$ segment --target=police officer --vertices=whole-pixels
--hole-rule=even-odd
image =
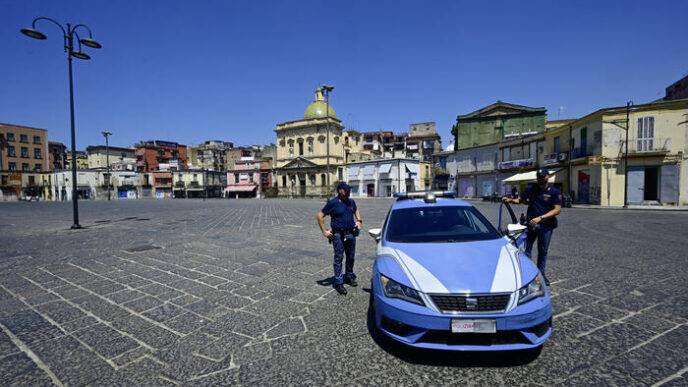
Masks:
[[[341,182],[336,186],[337,196],[329,200],[323,208],[317,215],[318,224],[324,236],[332,243],[334,251],[334,287],[337,292],[342,295],[347,294],[347,290],[344,288],[343,283],[347,283],[351,286],[357,286],[356,276],[353,271],[355,255],[356,237],[362,226],[361,216],[354,200],[349,198],[350,194],[350,188],[345,182]],[[331,229],[326,229],[324,221],[324,217],[329,215],[331,218]],[[342,275],[342,263],[344,255],[346,255],[345,273]]]
[[[535,240],[537,239],[538,256],[537,265],[538,268],[545,278],[545,282],[550,285],[545,273],[547,254],[553,231],[558,225],[557,217],[560,213],[561,209],[562,199],[560,191],[548,184],[549,172],[545,169],[541,169],[536,172],[537,183],[529,187],[517,198],[512,198],[504,197],[503,202],[517,204],[522,203],[528,205],[527,213],[528,229],[526,241],[525,253],[530,257]]]

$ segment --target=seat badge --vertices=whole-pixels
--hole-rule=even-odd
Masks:
[[[473,297],[467,297],[465,300],[466,304],[466,308],[469,310],[473,310],[477,309],[478,305],[478,299]]]

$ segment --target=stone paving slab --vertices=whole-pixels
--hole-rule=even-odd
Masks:
[[[143,200],[80,203],[83,230],[69,230],[71,210],[69,203],[0,203],[0,385],[318,385],[329,384],[380,385],[685,385],[688,369],[688,296],[684,290],[688,279],[688,242],[682,232],[688,224],[688,212],[595,211],[588,209],[565,209],[553,238],[548,269],[553,284],[554,334],[539,356],[532,358],[516,353],[472,354],[417,351],[394,345],[370,333],[368,285],[374,245],[365,235],[358,240],[356,269],[360,285],[341,298],[327,284],[332,268],[330,247],[319,234],[313,215],[324,203],[318,200]],[[381,224],[391,202],[387,200],[358,200],[368,229]],[[491,204],[474,203],[493,221],[498,207]]]

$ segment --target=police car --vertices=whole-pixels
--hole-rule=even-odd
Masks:
[[[537,354],[552,332],[552,310],[549,291],[536,265],[518,248],[523,242],[526,226],[519,224],[508,204],[504,204],[512,220],[503,230],[496,229],[472,204],[454,198],[451,192],[418,193],[398,194],[381,229],[370,229],[369,233],[377,242],[377,250],[373,270],[371,298],[376,328],[392,339],[414,347],[434,349],[473,351],[512,350],[534,350]]]

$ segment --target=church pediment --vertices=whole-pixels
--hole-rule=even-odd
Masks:
[[[298,169],[302,168],[315,167],[319,166],[319,165],[311,161],[301,157],[298,157],[281,167],[281,169]]]
[[[475,111],[468,114],[459,116],[458,119],[470,119],[486,117],[491,117],[505,115],[510,115],[528,113],[545,113],[546,109],[513,104],[500,101],[497,102]]]

